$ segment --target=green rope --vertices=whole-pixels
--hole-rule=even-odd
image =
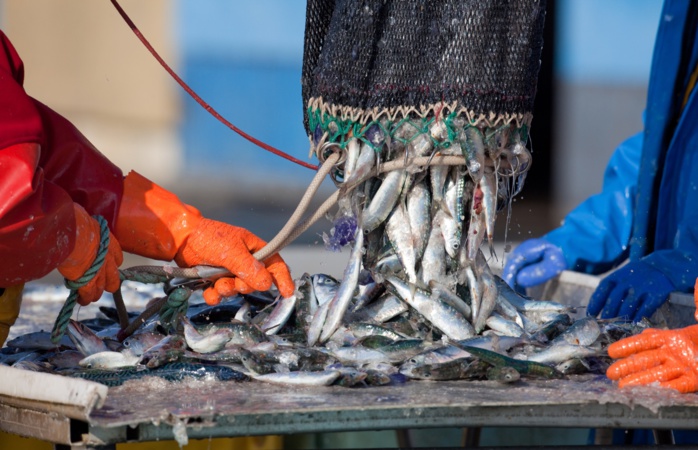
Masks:
[[[170,292],[165,303],[159,311],[160,320],[163,325],[170,327],[174,324],[176,317],[187,312],[188,306],[188,300],[192,294],[192,290],[186,287],[179,286]]]
[[[96,257],[92,264],[80,278],[76,280],[71,280],[65,279],[65,285],[70,291],[69,296],[60,311],[54,324],[50,338],[52,343],[57,344],[65,334],[72,313],[79,297],[78,293],[78,289],[88,284],[98,272],[104,263],[108,250],[110,239],[109,229],[106,221],[101,215],[93,216],[100,225],[100,243]]]

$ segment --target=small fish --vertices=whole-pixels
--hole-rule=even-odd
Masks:
[[[468,228],[466,244],[466,256],[469,261],[474,261],[486,234],[486,228],[485,217],[483,211],[483,199],[484,195],[479,184],[478,183],[473,192],[473,196],[471,202],[469,228]]]
[[[487,318],[486,323],[489,328],[497,332],[498,334],[511,337],[519,337],[525,334],[524,330],[516,323],[503,317],[496,313],[494,313]]]
[[[441,229],[440,225],[434,224],[431,228],[424,253],[421,262],[421,269],[418,275],[423,285],[428,285],[430,282],[442,280],[446,275],[447,265],[445,245],[446,245]]]
[[[348,328],[356,338],[360,338],[368,336],[382,336],[392,340],[398,340],[406,337],[388,328],[370,323],[363,323],[359,322],[349,324]]]
[[[87,356],[97,353],[104,352],[109,350],[107,346],[102,339],[97,336],[93,331],[83,324],[72,319],[69,320],[67,331],[70,339],[78,350],[86,356]]]
[[[527,360],[533,362],[545,364],[558,364],[573,358],[583,358],[591,356],[595,356],[603,354],[602,350],[586,346],[569,344],[564,342],[558,344],[552,345],[538,352],[528,356]]]
[[[601,329],[597,320],[595,317],[585,317],[574,322],[571,326],[552,341],[552,345],[565,342],[569,344],[585,346],[592,345],[598,339],[601,334]]]
[[[328,311],[331,303],[332,302],[328,301],[320,305],[312,319],[309,326],[307,333],[307,343],[309,347],[312,347],[319,341],[322,330],[326,320]]]
[[[363,308],[368,304],[372,302],[380,296],[385,290],[384,286],[380,283],[375,282],[371,282],[363,286],[359,286],[359,294],[356,299],[351,309],[352,312],[355,312]]]
[[[396,170],[390,172],[386,175],[377,191],[364,210],[362,220],[362,228],[365,234],[372,231],[385,221],[390,213],[393,209],[402,191],[407,174],[405,170]]]
[[[483,196],[483,204],[486,232],[491,254],[494,255],[493,242],[493,238],[497,209],[497,189],[498,185],[497,180],[497,176],[495,172],[485,171],[479,185]]]
[[[320,335],[320,342],[326,342],[337,329],[354,295],[354,292],[358,284],[358,279],[361,268],[361,257],[363,249],[363,238],[364,234],[357,228],[354,245],[349,257],[349,261],[345,269],[343,278],[339,288],[330,303],[326,318],[322,327],[322,331]]]
[[[128,368],[116,370],[88,370],[72,373],[71,372],[70,376],[100,383],[112,387],[119,386],[128,381],[141,379],[148,376],[156,376],[172,382],[181,381],[187,378],[191,378],[200,379],[208,377],[212,377],[220,381],[243,381],[249,378],[245,375],[228,367],[204,364],[182,363],[169,363],[162,366],[148,370],[142,370],[135,368]]]
[[[299,327],[301,329],[307,334],[308,329],[313,315],[317,309],[317,301],[314,294],[311,277],[308,273],[304,273],[298,281],[297,279],[297,294],[298,298],[296,308],[296,312],[295,317]]]
[[[406,209],[409,222],[409,227],[414,245],[415,251],[415,263],[421,259],[424,253],[426,247],[431,225],[430,200],[430,195],[429,190],[425,182],[421,181],[413,185],[407,194],[406,203]]]
[[[563,313],[567,313],[571,311],[570,307],[556,302],[548,301],[533,300],[519,294],[515,291],[499,276],[495,276],[495,281],[499,293],[503,296],[518,310],[523,312],[542,311],[553,311]]]
[[[162,340],[157,344],[146,351],[140,358],[137,364],[144,364],[150,369],[161,366],[169,362],[177,361],[184,353],[186,346],[186,342],[183,337],[176,335],[169,335]]]
[[[486,375],[487,379],[492,381],[496,381],[502,383],[511,383],[515,382],[519,380],[521,375],[515,368],[507,366],[500,366],[496,367],[492,367],[486,371]]]
[[[64,335],[57,345],[50,341],[51,332],[40,331],[25,334],[12,339],[6,342],[7,347],[25,350],[51,350],[60,347],[75,349],[75,346],[67,335]]]
[[[359,366],[371,363],[375,363],[388,362],[388,357],[382,352],[378,350],[366,348],[361,346],[355,346],[353,347],[342,347],[332,350],[327,350],[330,354],[343,364],[352,366],[359,365]]]
[[[252,378],[259,381],[296,386],[329,386],[337,380],[341,374],[337,369],[317,372],[301,371],[282,373],[272,373],[261,375],[251,375]]]
[[[340,284],[338,280],[326,274],[316,274],[312,276],[312,282],[314,295],[317,301],[318,306],[330,301],[334,296]]]
[[[122,344],[124,348],[128,350],[132,354],[140,356],[146,351],[158,343],[166,337],[163,334],[151,331],[143,331],[132,335],[125,339]]]
[[[349,152],[354,152],[355,148],[359,147],[358,140],[354,139],[349,141],[348,147],[353,147],[347,149],[348,156],[345,165],[345,180],[342,186],[343,190],[355,185],[360,180],[367,176],[375,166],[376,162],[376,151],[367,143],[363,143],[360,147],[360,151],[354,167],[349,167],[349,173],[347,173],[347,163],[350,163],[349,158]]]
[[[245,323],[250,323],[252,316],[252,307],[250,303],[246,301],[244,301],[238,310],[234,317],[234,319],[240,322]]]
[[[194,351],[200,353],[212,353],[223,349],[231,340],[232,333],[230,329],[224,328],[210,327],[204,332],[198,331],[188,319],[182,315],[181,322],[184,328],[184,337],[188,346]]]
[[[416,268],[417,260],[416,247],[414,242],[406,209],[403,203],[399,203],[394,209],[390,215],[386,223],[385,231],[395,252],[399,259],[409,282],[415,283],[417,279]]]
[[[433,364],[411,365],[403,366],[400,373],[404,374],[410,378],[416,379],[440,381],[479,378],[482,374],[474,370],[478,364],[471,358],[461,358],[446,362]]]
[[[435,301],[431,298],[431,294],[410,284],[405,282],[394,276],[387,276],[386,280],[392,287],[400,298],[411,306],[442,332],[452,339],[458,340],[465,339],[474,335],[473,328],[460,312],[447,303],[441,300]]]
[[[479,129],[472,127],[465,128],[465,137],[461,139],[463,141],[462,146],[463,155],[466,157],[466,165],[471,177],[476,183],[479,182],[482,177],[485,165],[485,149],[482,134]]]
[[[91,369],[112,369],[126,367],[132,367],[136,365],[141,357],[124,352],[102,351],[102,352],[92,354],[86,357],[79,362],[79,366]]]
[[[275,307],[266,319],[260,326],[261,330],[267,334],[272,335],[278,333],[278,331],[282,329],[291,316],[296,306],[298,298],[298,294],[296,290],[291,296],[285,298],[281,296],[277,301]]]
[[[356,167],[360,152],[361,148],[359,140],[355,139],[351,139],[347,144],[345,153],[346,157],[343,168],[344,174],[344,178],[345,182],[352,179],[352,175]]]
[[[271,365],[264,362],[259,358],[249,351],[241,347],[240,352],[240,360],[243,365],[249,370],[255,374],[259,375],[264,374],[272,373],[274,370]]]
[[[524,361],[511,358],[504,355],[480,348],[467,346],[462,346],[462,348],[470,353],[474,356],[496,367],[504,366],[513,368],[522,375],[546,378],[560,378],[561,374],[551,367],[532,360]]]

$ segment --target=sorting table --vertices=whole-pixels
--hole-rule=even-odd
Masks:
[[[193,380],[173,384],[153,377],[112,388],[83,380],[0,367],[0,430],[45,440],[67,446],[96,447],[125,442],[181,438],[186,434],[190,439],[296,433],[442,427],[482,427],[515,426],[594,428],[696,429],[698,413],[698,396],[650,387],[619,389],[604,376],[596,375],[573,376],[563,380],[545,380],[525,379],[510,385],[489,381],[410,382],[378,387],[293,387],[257,382],[208,382]],[[562,277],[557,293],[567,291],[586,298],[595,285],[594,279]],[[22,312],[34,317],[56,317],[46,313],[47,304],[29,301]]]

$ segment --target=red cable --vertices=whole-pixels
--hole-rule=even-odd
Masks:
[[[207,111],[222,123],[245,139],[266,150],[304,167],[314,170],[318,170],[318,166],[313,165],[298,159],[259,140],[239,129],[223,117],[213,108],[194,92],[170,67],[159,55],[142,34],[130,18],[121,7],[116,0],[110,0],[124,20],[143,44],[163,67],[191,97]]]

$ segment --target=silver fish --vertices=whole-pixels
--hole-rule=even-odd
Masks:
[[[109,349],[102,339],[97,336],[91,329],[79,322],[69,319],[69,322],[67,330],[70,339],[78,350],[86,356],[110,350]]]
[[[397,170],[389,172],[386,176],[377,191],[364,210],[362,220],[362,227],[365,233],[371,232],[387,219],[388,215],[393,209],[402,191],[407,173],[405,170]]]
[[[298,292],[297,290],[288,298],[280,297],[271,313],[261,325],[260,327],[262,331],[269,335],[276,334],[287,322],[294,310],[298,299]]]
[[[361,259],[363,248],[363,239],[364,235],[358,227],[355,237],[354,247],[350,253],[348,265],[345,269],[343,278],[340,286],[330,304],[320,337],[321,342],[327,341],[333,333],[337,330],[353,296],[358,283],[358,279],[361,268]]]
[[[360,151],[360,144],[359,140],[355,139],[351,139],[347,144],[345,153],[346,157],[344,164],[344,178],[345,182],[350,179],[351,179],[359,157]]]
[[[432,280],[428,285],[431,290],[433,296],[440,298],[448,303],[461,313],[466,319],[472,316],[472,311],[469,305],[457,295],[447,286]]]
[[[91,369],[112,369],[124,367],[130,367],[135,366],[141,357],[125,352],[102,351],[102,352],[92,354],[86,357],[79,362],[79,366]]]
[[[317,301],[318,306],[330,301],[334,296],[340,284],[338,280],[326,274],[316,274],[312,276],[312,282],[314,295]],[[311,306],[311,314],[316,307]]]
[[[480,308],[474,321],[473,325],[477,334],[485,328],[486,321],[493,311],[496,305],[497,293],[497,288],[494,277],[489,270],[483,270],[480,274],[480,278],[483,288],[480,304]]]
[[[315,313],[310,323],[307,334],[307,342],[309,347],[313,346],[319,341],[322,330],[326,320],[329,308],[331,301],[327,301],[320,306]]]
[[[564,342],[576,345],[588,346],[594,343],[601,334],[601,329],[596,318],[592,317],[585,317],[574,322],[571,326],[552,341],[553,345]]]
[[[371,320],[377,323],[383,323],[407,311],[408,305],[394,295],[387,293],[366,307],[356,313],[355,319],[361,321],[366,321]]]
[[[524,312],[531,312],[536,311],[540,312],[545,311],[552,311],[562,313],[566,313],[571,311],[571,307],[556,302],[548,301],[534,300],[519,294],[515,291],[499,276],[495,276],[495,281],[499,292],[518,310]]]
[[[486,319],[486,323],[488,327],[496,332],[501,335],[513,337],[518,337],[523,336],[525,332],[519,325],[512,321],[507,319],[496,313],[494,313]]]
[[[473,329],[469,322],[465,319],[461,313],[447,303],[441,300],[435,301],[432,299],[430,293],[412,286],[400,279],[394,276],[387,276],[386,279],[395,290],[396,294],[404,301],[410,305],[442,332],[452,339],[459,340],[473,336]]]
[[[483,206],[486,232],[491,254],[494,255],[493,244],[493,239],[496,215],[497,203],[497,189],[498,185],[496,172],[485,171],[479,185],[483,195]]]
[[[419,261],[424,253],[431,225],[430,202],[430,195],[426,183],[422,181],[415,184],[407,194],[406,203],[407,214],[409,221],[409,228],[412,235],[412,239],[415,249],[416,261]]]
[[[586,346],[582,346],[565,343],[563,343],[552,345],[538,352],[528,356],[527,360],[530,361],[546,364],[557,364],[575,358],[584,358],[590,356],[600,355],[604,353],[602,350]]]
[[[360,346],[355,346],[351,347],[340,347],[333,350],[327,350],[330,354],[343,364],[348,365],[357,365],[359,366],[371,363],[388,362],[388,357],[381,351]]]
[[[357,181],[366,177],[376,165],[376,152],[368,143],[363,143],[361,146],[359,155],[356,162],[355,168],[348,175],[346,172],[346,164],[345,167],[345,181],[343,186],[349,187],[354,185]],[[357,142],[359,142],[353,139],[350,143]]]
[[[272,373],[261,375],[250,374],[253,379],[260,381],[278,384],[282,384],[296,386],[328,386],[335,382],[340,377],[340,372],[336,370],[328,370],[330,371],[311,372],[305,371],[301,371],[282,373]]]
[[[436,224],[431,228],[424,253],[421,260],[419,277],[423,285],[427,285],[429,282],[442,280],[446,275],[447,266],[446,265],[446,258],[445,241],[440,226]]]
[[[467,251],[466,256],[468,260],[473,261],[475,260],[478,251],[484,239],[486,232],[486,228],[485,217],[483,213],[483,193],[478,183],[473,192],[470,210],[470,221],[466,240]]]
[[[137,355],[141,355],[165,338],[165,335],[156,332],[148,331],[144,331],[131,335],[123,341],[123,347],[128,350],[132,354]]]
[[[442,210],[437,210],[433,223],[441,230],[444,241],[444,248],[446,252],[450,257],[454,258],[457,256],[461,243],[461,236],[462,232],[461,227],[456,218],[452,217],[447,213]]]
[[[385,231],[402,265],[402,267],[408,279],[411,283],[415,283],[417,279],[416,271],[417,257],[415,250],[415,244],[411,230],[405,206],[400,202],[392,212],[386,223]]]
[[[181,317],[181,321],[184,329],[184,336],[187,344],[193,351],[206,354],[216,352],[224,348],[227,343],[231,341],[231,330],[224,328],[210,327],[203,333],[196,329],[187,317]]]
[[[251,305],[248,301],[243,301],[243,302],[239,309],[235,315],[234,319],[244,323],[250,323],[252,315]]]
[[[476,127],[469,127],[465,129],[465,138],[462,147],[463,153],[466,159],[466,165],[472,179],[477,183],[480,179],[482,177],[485,165],[485,151],[484,144],[481,132]]]

